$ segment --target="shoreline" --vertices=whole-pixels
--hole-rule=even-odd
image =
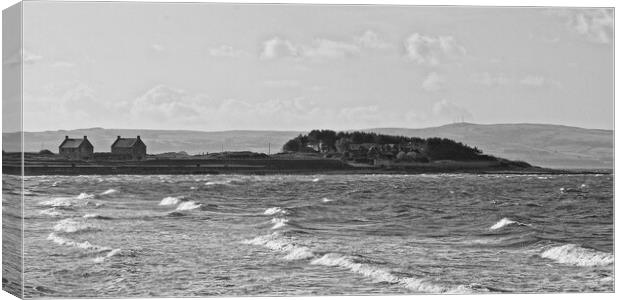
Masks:
[[[229,175],[233,174],[244,175],[408,175],[431,174],[464,174],[487,175],[580,175],[613,174],[613,169],[603,170],[563,169],[555,169],[535,167],[529,168],[499,168],[495,167],[483,168],[471,168],[440,166],[436,166],[401,168],[384,168],[362,167],[334,168],[285,168],[247,167],[200,167],[178,166],[99,166],[95,167],[87,166],[51,167],[25,166],[23,176],[58,175],[63,176],[98,175],[221,175]],[[3,165],[2,174],[21,176],[22,167],[13,165]]]

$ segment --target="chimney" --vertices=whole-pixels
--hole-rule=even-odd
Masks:
[[[137,139],[138,140],[140,140],[140,136],[138,134]]]
[[[117,135],[117,139],[120,139],[121,138],[120,134],[118,137]]]
[[[68,140],[70,138],[67,136],[65,136],[65,140]]]
[[[85,140],[87,140],[87,136],[86,135],[82,138]]]

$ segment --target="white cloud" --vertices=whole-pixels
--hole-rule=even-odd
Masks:
[[[359,47],[356,45],[344,42],[325,39],[315,39],[312,46],[303,48],[303,56],[310,58],[337,58],[350,57],[354,56],[359,55],[361,51]]]
[[[130,113],[138,119],[143,118],[164,122],[175,118],[179,119],[196,118],[199,114],[195,100],[187,95],[183,90],[176,89],[161,85],[149,90],[144,94],[135,99],[131,104]]]
[[[367,30],[360,36],[353,38],[352,42],[321,38],[314,39],[310,45],[296,44],[288,40],[278,37],[271,38],[263,42],[260,57],[264,59],[273,59],[290,57],[310,59],[318,60],[323,59],[335,59],[360,56],[364,49],[386,49],[393,46],[383,40],[373,31]]]
[[[262,82],[262,85],[266,87],[273,88],[289,88],[298,87],[302,84],[299,81],[295,80],[267,80]]]
[[[442,77],[435,72],[431,72],[425,79],[422,84],[423,89],[427,91],[433,92],[438,91],[442,89],[445,81]]]
[[[560,83],[555,80],[543,77],[544,76],[534,75],[528,75],[520,80],[519,83],[522,85],[535,88],[546,87],[561,87]]]
[[[165,51],[165,47],[163,45],[159,44],[152,44],[151,47],[151,49],[157,52],[161,52]]]
[[[473,82],[480,84],[491,87],[492,86],[504,86],[512,83],[514,81],[509,78],[503,74],[491,74],[487,72],[477,73],[472,75]]]
[[[238,57],[243,56],[247,53],[245,51],[236,49],[231,46],[227,45],[222,45],[218,47],[211,48],[208,50],[209,54],[209,55],[217,57]]]
[[[370,30],[366,30],[363,34],[355,39],[356,43],[363,47],[373,49],[385,49],[393,47],[391,44],[381,39],[378,34]]]
[[[57,68],[68,68],[75,67],[75,63],[64,61],[57,61],[51,64],[53,65],[50,66]]]
[[[439,36],[435,37],[422,35],[418,33],[414,33],[405,40],[404,44],[407,57],[418,64],[433,65],[437,65],[445,61],[448,61],[462,56],[466,54],[466,50],[462,45],[458,44],[452,36]]]
[[[607,44],[611,42],[613,38],[613,26],[614,22],[613,11],[612,9],[577,9],[572,11],[573,13],[570,17],[569,26],[577,32],[593,42]]]
[[[262,49],[260,57],[264,59],[276,59],[286,57],[295,57],[299,56],[299,49],[291,42],[285,39],[279,37],[275,37],[270,39],[263,42]]]
[[[24,64],[28,64],[33,63],[37,61],[39,61],[43,59],[43,56],[36,54],[25,49],[24,48],[21,52],[22,56],[21,58]]]
[[[468,110],[449,101],[445,99],[441,99],[443,100],[436,102],[433,106],[432,111],[435,116],[448,120],[453,121],[465,119],[472,119],[472,114]]]

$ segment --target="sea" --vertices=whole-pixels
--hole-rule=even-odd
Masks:
[[[518,175],[423,174],[419,175],[286,175],[260,176],[233,175],[73,176],[24,176],[23,265],[24,297],[134,297],[350,295],[605,292],[614,292],[613,211],[613,174],[573,175]],[[3,175],[3,212],[5,220],[19,221],[20,177]],[[5,243],[18,245],[17,235],[5,234]],[[9,273],[3,280],[4,287],[16,284]]]

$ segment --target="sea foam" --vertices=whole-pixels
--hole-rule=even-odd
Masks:
[[[265,210],[264,215],[284,214],[287,214],[288,212],[286,210],[279,207],[272,207]]]
[[[58,232],[73,233],[87,231],[92,231],[99,230],[97,227],[82,220],[70,219],[63,219],[56,224],[53,229]]]
[[[113,189],[109,189],[105,191],[99,194],[99,195],[103,196],[112,194],[117,193],[118,193],[118,190]]]
[[[429,282],[423,279],[410,277],[400,277],[393,274],[387,270],[370,265],[356,262],[351,258],[340,254],[332,253],[328,253],[320,257],[315,259],[310,262],[310,264],[344,268],[356,273],[372,279],[378,282],[385,282],[393,284],[398,284],[413,291],[429,293],[458,293],[469,292],[470,290],[463,286],[460,286],[452,288]]]
[[[541,254],[541,257],[554,260],[560,263],[578,266],[606,266],[614,263],[614,258],[613,254],[599,251],[592,249],[584,248],[574,244],[568,244],[548,249]]]
[[[163,198],[160,202],[159,205],[164,206],[169,206],[176,205],[180,202],[181,202],[182,197],[165,197],[167,198]]]
[[[530,226],[527,224],[521,223],[510,219],[508,218],[502,218],[502,219],[489,228],[491,229],[489,230],[496,230],[512,224],[515,224],[521,226]]]
[[[201,207],[201,204],[198,204],[193,201],[186,201],[188,202],[184,202],[180,203],[176,209],[177,211],[190,210],[192,210]]]
[[[306,259],[314,257],[314,254],[308,247],[295,245],[292,241],[287,240],[283,238],[277,233],[272,233],[274,234],[268,235],[260,236],[250,240],[243,241],[242,243],[247,244],[265,247],[275,251],[281,252],[285,253],[284,259],[289,260],[295,260]]]
[[[48,208],[50,209],[46,209],[39,212],[40,215],[54,216],[58,216],[62,214],[53,208]]]
[[[272,228],[273,229],[278,229],[282,227],[286,226],[287,222],[288,224],[288,219],[284,218],[274,218],[270,221],[274,224]]]
[[[82,242],[78,242],[68,238],[59,236],[53,233],[50,233],[47,238],[49,240],[59,245],[73,247],[93,252],[97,252],[110,251],[111,248],[103,246],[94,245],[87,241]]]

